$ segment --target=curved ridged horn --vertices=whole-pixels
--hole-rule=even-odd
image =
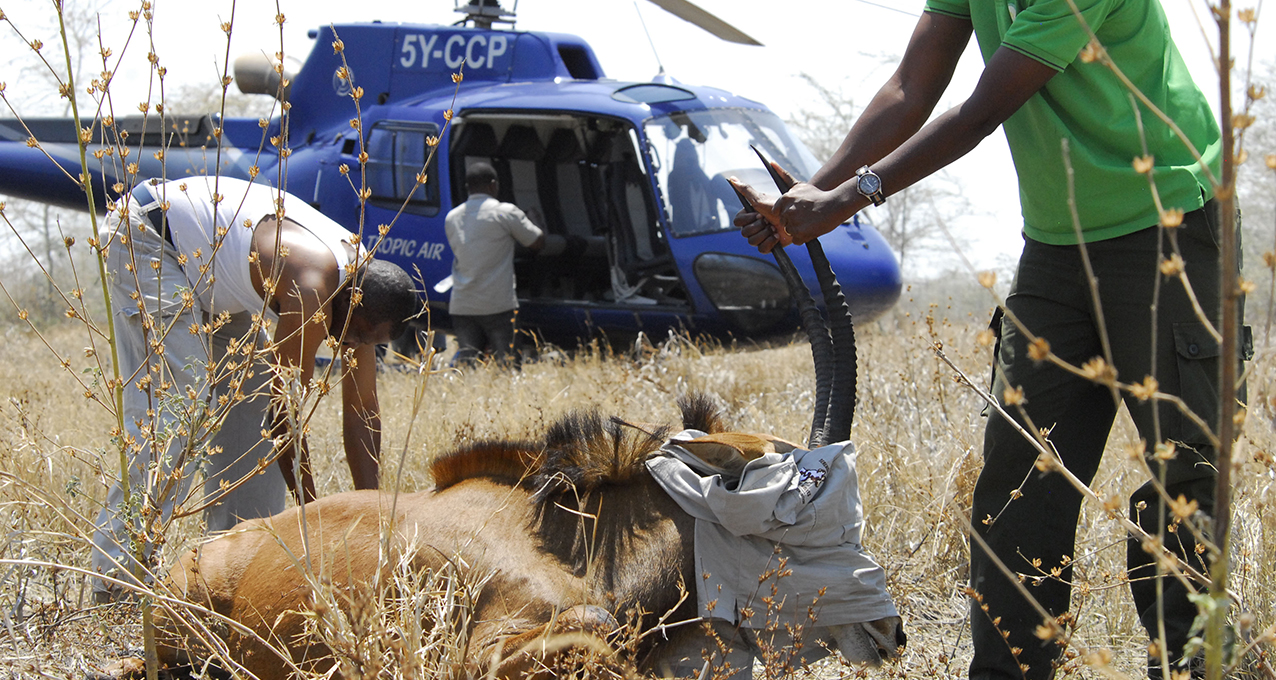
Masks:
[[[829,397],[826,423],[824,428],[826,443],[849,440],[857,401],[857,352],[852,317],[843,292],[818,239],[806,243],[823,296],[828,317],[828,332],[831,337],[834,352],[833,369],[833,384]]]
[[[814,309],[813,315],[804,309],[802,300],[812,303],[810,290],[801,279],[788,256],[778,245],[773,252],[791,290],[798,298],[802,323],[811,342],[816,374],[816,399],[810,443],[811,448],[849,439],[856,404],[857,376],[857,355],[852,318],[843,293],[825,253],[817,238],[806,244],[822,293],[828,318],[827,324]],[[793,186],[755,145],[750,145],[781,192],[786,192]],[[742,202],[749,208],[748,202],[741,196]]]
[[[815,399],[811,429],[808,443],[811,448],[818,448],[829,443],[827,426],[831,395],[835,384],[835,348],[834,339],[816,305],[809,288],[804,282],[784,249],[777,245],[772,252],[790,290],[797,303],[801,321],[811,347],[816,380]]]
[[[798,308],[800,320],[811,346],[816,381],[814,410],[808,444],[809,448],[817,448],[828,443],[826,429],[828,423],[829,403],[834,381],[834,340],[812,297],[810,289],[803,280],[783,247],[777,245],[771,250],[777,265]],[[744,208],[752,211],[753,207],[743,194],[736,190],[737,195]]]

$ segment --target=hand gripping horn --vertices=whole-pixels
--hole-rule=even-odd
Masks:
[[[856,404],[857,362],[853,323],[844,295],[819,240],[813,239],[806,244],[821,290],[828,316],[827,323],[814,303],[810,290],[781,246],[777,245],[771,250],[778,266],[798,306],[801,322],[811,344],[816,378],[816,396],[809,444],[812,448],[849,439]],[[792,186],[756,146],[751,146],[781,192],[787,192]],[[736,191],[745,209],[754,209],[747,199]]]

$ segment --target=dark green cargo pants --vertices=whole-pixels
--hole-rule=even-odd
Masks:
[[[1217,421],[1219,347],[1194,312],[1181,283],[1157,272],[1158,228],[1150,228],[1122,237],[1087,245],[1095,272],[1118,379],[1129,384],[1152,374],[1163,392],[1180,396],[1212,428]],[[973,502],[973,524],[998,557],[1016,573],[1047,576],[1038,586],[1029,577],[1025,586],[1046,609],[1056,616],[1068,611],[1075,537],[1082,496],[1060,475],[1035,471],[1036,450],[1001,417],[993,413],[987,422],[984,445],[985,466],[976,485]],[[1070,471],[1089,484],[1096,472],[1118,407],[1109,389],[1029,358],[1027,338],[1008,320],[1003,320],[992,395],[1001,400],[1007,385],[1024,388],[1027,414],[1038,428],[1051,428],[1050,438]],[[1077,366],[1103,354],[1093,302],[1077,246],[1049,246],[1028,239],[1006,307],[1033,333],[1047,340],[1053,353]],[[972,633],[975,650],[970,678],[1049,678],[1062,648],[1033,634],[1042,619],[977,545],[972,547],[971,582],[989,611],[972,604]],[[1150,453],[1157,441],[1177,443],[1178,456],[1166,464],[1165,477],[1169,494],[1196,500],[1206,513],[1214,510],[1215,452],[1204,435],[1170,403],[1161,404],[1155,418],[1152,404],[1127,395],[1123,398]],[[1217,207],[1212,201],[1202,209],[1188,214],[1176,233],[1186,270],[1202,307],[1216,324],[1220,309]],[[1128,553],[1132,594],[1143,625],[1156,636],[1158,614],[1154,567],[1137,540],[1129,540]],[[1179,656],[1196,612],[1179,582],[1165,578],[1162,608],[1171,660]],[[1157,496],[1150,482],[1137,490],[1130,499],[1130,514],[1153,536],[1160,526]],[[1203,570],[1190,532],[1182,529],[1168,536],[1167,543]],[[1162,279],[1153,329],[1154,286]],[[1047,575],[1060,567],[1058,578]]]

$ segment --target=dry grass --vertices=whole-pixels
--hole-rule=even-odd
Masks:
[[[990,352],[975,341],[985,322],[968,317],[951,322],[934,306],[929,314],[899,315],[891,332],[861,328],[859,402],[854,436],[868,527],[866,543],[890,573],[889,587],[907,621],[911,638],[902,664],[869,674],[962,677],[969,653],[964,586],[968,545],[958,512],[967,508],[978,468],[983,422],[978,401],[957,384],[929,350],[936,341],[971,376],[986,376]],[[739,428],[800,439],[808,425],[812,391],[809,351],[802,344],[762,348],[728,348],[676,338],[657,346],[642,344],[623,354],[593,350],[528,364],[520,374],[491,369],[432,375],[404,459],[403,490],[429,486],[426,464],[431,457],[476,437],[535,435],[560,414],[577,407],[594,406],[641,421],[671,422],[677,419],[672,397],[696,389],[724,402]],[[88,563],[87,532],[106,488],[100,469],[113,470],[107,440],[111,417],[75,394],[72,383],[33,336],[11,332],[0,374],[4,402],[0,406],[0,518],[4,529],[3,559],[82,566]],[[137,620],[126,607],[90,608],[82,575],[29,565],[0,567],[0,663],[14,676],[74,677],[140,647]],[[1276,375],[1272,352],[1263,352],[1252,365],[1252,412],[1238,449],[1234,588],[1260,628],[1273,625],[1276,582],[1266,568],[1276,560],[1276,521],[1270,513],[1274,483],[1271,389]],[[1098,508],[1085,507],[1077,551],[1075,608],[1080,614],[1077,648],[1109,648],[1115,653],[1114,668],[1135,677],[1141,674],[1145,641],[1124,586],[1124,532]],[[395,479],[419,374],[387,369],[380,378],[385,434],[385,484]],[[336,399],[327,399],[312,422],[311,443],[321,495],[348,489]],[[1124,496],[1142,481],[1142,472],[1123,454],[1136,435],[1125,418],[1120,419],[1095,488],[1101,497]],[[167,563],[198,534],[194,519],[181,522],[162,552]],[[50,340],[67,357],[84,357],[74,327],[55,329]],[[855,673],[825,661],[823,674]],[[1079,661],[1070,668],[1090,676]]]
[[[975,341],[987,314],[948,319],[949,308],[941,305],[892,317],[889,330],[860,329],[859,408],[854,433],[867,522],[866,543],[890,574],[889,587],[909,625],[911,642],[902,662],[872,675],[963,677],[969,651],[965,582],[969,547],[963,520],[981,463],[982,404],[956,383],[930,350],[938,343],[976,381],[987,376],[990,351]],[[28,331],[3,330],[6,350],[0,368],[0,665],[13,677],[78,677],[142,646],[140,616],[132,606],[92,607],[83,570],[89,560],[89,534],[109,482],[120,468],[110,436],[115,418],[84,397],[72,376],[90,365],[82,325],[49,328],[48,348]],[[807,429],[813,394],[809,352],[804,345],[729,348],[675,338],[654,346],[645,343],[616,354],[596,348],[569,356],[557,352],[517,374],[490,369],[430,376],[419,412],[412,406],[423,377],[410,371],[385,371],[379,381],[383,413],[385,486],[400,478],[403,491],[429,487],[428,460],[473,438],[534,436],[561,413],[589,405],[639,421],[670,422],[675,419],[674,395],[703,391],[723,402],[738,428],[800,439]],[[1250,614],[1259,630],[1276,623],[1276,581],[1267,570],[1276,560],[1276,521],[1270,507],[1276,474],[1273,458],[1273,352],[1267,351],[1253,363],[1250,379],[1251,412],[1236,452],[1233,590],[1240,600],[1237,621]],[[447,615],[418,616],[413,613],[447,607],[448,601],[419,596],[437,580],[476,577],[396,573],[396,602],[348,598],[353,617],[329,607],[314,620],[321,634],[343,641],[351,660],[398,663],[397,677],[443,672],[456,663]],[[1142,674],[1145,641],[1124,585],[1125,531],[1097,506],[1084,507],[1075,559],[1075,608],[1079,621],[1073,650],[1111,649],[1111,669],[1136,677]],[[321,495],[350,487],[340,437],[339,402],[329,397],[310,420],[310,445]],[[1095,485],[1099,498],[1124,497],[1143,480],[1143,470],[1125,455],[1136,436],[1127,418],[1120,419]],[[203,533],[196,516],[166,527],[158,561],[165,566]],[[391,629],[438,647],[429,655],[394,647]],[[820,675],[870,674],[825,662]],[[1098,675],[1078,659],[1065,668],[1066,674]]]

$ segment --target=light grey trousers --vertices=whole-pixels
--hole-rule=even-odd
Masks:
[[[181,294],[191,287],[178,259],[178,251],[151,226],[142,207],[130,198],[126,244],[116,238],[107,254],[118,357],[125,384],[123,398],[125,435],[132,444],[128,452],[129,494],[125,495],[115,457],[106,456],[105,471],[116,476],[96,523],[92,569],[125,578],[133,568],[134,546],[142,542],[148,555],[155,537],[142,534],[143,517],[158,515],[164,523],[178,512],[205,506],[203,513],[209,532],[225,531],[242,520],[273,515],[285,509],[286,487],[277,465],[270,461],[271,443],[262,437],[270,396],[270,370],[260,358],[249,364],[244,346],[262,347],[263,333],[253,334],[250,313],[236,314],[210,334],[202,327],[211,320],[197,297],[184,309]],[[202,470],[205,482],[202,499],[190,491],[192,478]],[[96,591],[113,590],[100,579],[93,584]]]

